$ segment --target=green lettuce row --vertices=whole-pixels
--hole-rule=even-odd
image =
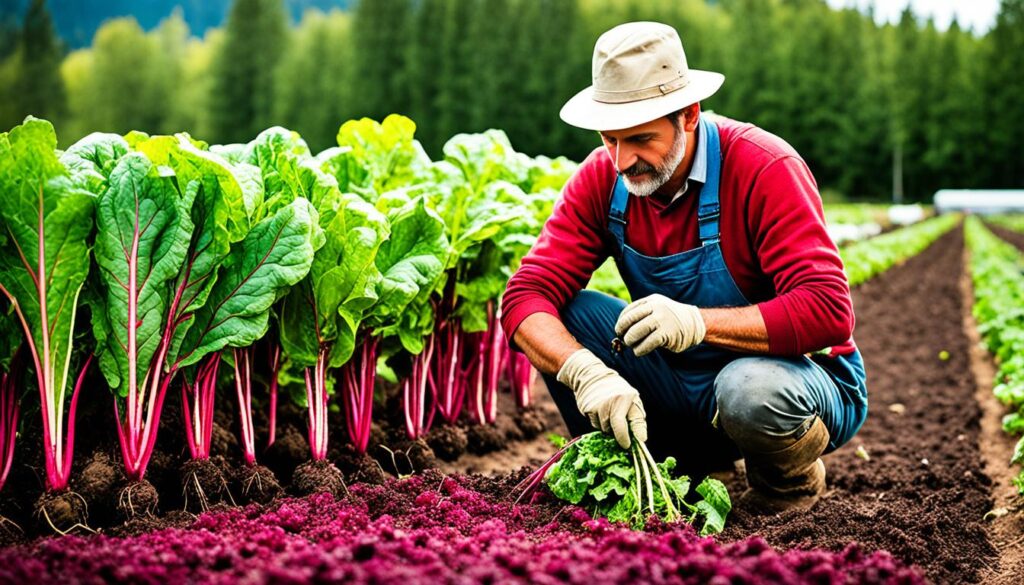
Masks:
[[[855,243],[842,249],[840,253],[851,287],[856,286],[900,263],[920,253],[941,236],[956,226],[960,219],[959,215],[943,215],[860,242]]]
[[[1012,411],[1003,420],[1003,430],[1014,435],[1024,433],[1024,273],[1024,257],[1018,249],[995,236],[976,217],[968,217],[965,223],[966,242],[970,253],[970,268],[974,291],[973,313],[983,340],[998,366],[994,390],[996,397]],[[1024,436],[1017,443],[1011,463],[1024,464]],[[1024,470],[1013,481],[1024,496]]]
[[[995,225],[1017,232],[1024,233],[1024,215],[1014,214],[1010,215],[1002,215],[987,217],[986,221]]]

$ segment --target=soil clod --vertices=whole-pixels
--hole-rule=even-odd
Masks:
[[[454,461],[465,452],[468,445],[468,440],[465,432],[462,428],[450,425],[444,425],[433,428],[427,435],[426,440],[436,456],[445,461]]]
[[[310,495],[318,493],[329,493],[339,497],[347,494],[347,489],[341,471],[332,463],[325,461],[309,461],[296,468],[291,486],[297,495]]]
[[[66,534],[80,529],[90,532],[93,531],[87,526],[88,514],[86,502],[79,493],[69,490],[63,490],[55,492],[47,491],[42,494],[35,504],[34,511],[37,527],[41,533],[51,533]]]
[[[238,504],[253,502],[263,504],[269,504],[282,494],[282,488],[273,472],[265,466],[257,464],[252,466],[244,465],[236,468],[234,480],[235,492],[239,495]]]
[[[195,459],[187,461],[181,468],[182,488],[185,510],[195,513],[205,512],[213,505],[223,502],[233,502],[224,474],[215,462],[210,459]]]

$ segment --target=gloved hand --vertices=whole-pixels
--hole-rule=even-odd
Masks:
[[[700,343],[706,334],[706,327],[698,307],[677,302],[660,294],[654,294],[633,302],[623,309],[615,326],[616,333],[626,345],[632,347],[636,356],[643,356],[660,347],[664,347],[674,352],[681,352]]]
[[[606,433],[611,432],[622,447],[628,449],[631,443],[629,430],[639,442],[647,442],[646,415],[638,391],[614,370],[608,367],[588,349],[580,349],[571,355],[564,363],[557,374],[557,380],[573,390],[579,410],[589,418],[592,425]]]

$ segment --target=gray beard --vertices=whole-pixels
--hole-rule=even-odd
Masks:
[[[638,182],[623,173],[622,177],[628,191],[636,196],[645,197],[652,195],[669,181],[675,171],[681,163],[685,155],[685,148],[686,144],[685,133],[677,132],[675,140],[662,165],[656,166],[650,179]]]

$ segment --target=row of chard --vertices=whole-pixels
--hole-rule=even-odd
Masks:
[[[0,139],[0,402],[0,488],[11,465],[20,398],[34,377],[40,400],[48,493],[67,488],[71,471],[78,397],[89,366],[96,363],[113,393],[124,472],[131,481],[142,481],[157,439],[157,429],[168,391],[181,393],[188,445],[193,459],[209,458],[218,371],[233,368],[245,464],[257,465],[253,415],[253,364],[269,355],[270,442],[279,391],[306,405],[312,461],[323,461],[327,454],[329,397],[333,395],[345,411],[348,438],[359,453],[367,449],[378,370],[401,386],[406,431],[411,440],[423,436],[436,416],[454,424],[465,406],[474,423],[494,422],[499,380],[508,379],[520,409],[529,407],[532,371],[521,354],[510,352],[499,326],[498,301],[508,278],[530,246],[575,165],[565,159],[531,158],[514,151],[502,131],[456,136],[445,145],[443,160],[430,160],[414,137],[415,123],[398,115],[382,121],[350,120],[338,132],[338,146],[314,155],[297,133],[275,126],[246,144],[210,145],[184,134],[168,136],[92,134],[61,152],[51,123],[30,117]]]
[[[978,218],[971,216],[965,220],[965,237],[970,255],[970,267],[974,296],[973,314],[978,324],[978,329],[986,346],[995,359],[998,367],[994,382],[993,394],[1009,410],[1002,420],[1004,432],[1014,436],[1024,434],[1024,307],[1024,255],[1013,245],[1002,240],[986,228]],[[1010,464],[1024,464],[1024,436],[1017,441]],[[1020,494],[1024,496],[1024,469],[1012,479]],[[1020,228],[1020,224],[999,222],[1005,227]]]

